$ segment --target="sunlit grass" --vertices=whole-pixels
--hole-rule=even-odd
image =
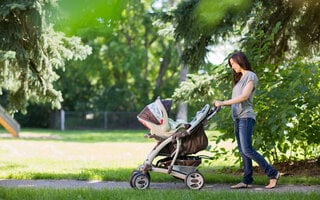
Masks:
[[[130,176],[131,172],[144,162],[148,154],[156,144],[156,140],[143,138],[145,130],[137,131],[71,131],[41,130],[23,130],[20,135],[20,138],[13,138],[5,134],[2,134],[0,150],[0,178],[19,179],[67,179],[90,180],[110,180],[127,181]],[[165,174],[153,173],[153,180],[160,181],[173,181],[172,177]],[[220,161],[215,161],[213,165],[203,164],[203,167],[216,168],[227,164],[231,160],[226,161],[222,160]],[[218,133],[214,132],[208,132],[209,137]],[[208,151],[204,151],[199,154],[210,155]]]
[[[57,130],[37,129],[25,129],[20,134],[20,138],[25,140],[56,141],[63,141],[91,143],[100,142],[144,142],[142,143],[149,142],[154,142],[151,140],[145,140],[144,135],[148,131],[140,130],[110,130],[106,131],[100,130],[73,130],[61,131]]]
[[[171,190],[169,189],[164,192],[163,190],[144,190],[144,191],[128,189],[114,189],[110,190],[104,189],[99,190],[86,188],[78,189],[71,189],[27,188],[0,188],[0,199],[13,200],[18,200],[22,199],[27,200],[40,200],[47,199],[45,200],[57,199],[61,200],[80,199],[94,200],[99,199],[128,199],[132,200],[151,199],[190,199],[213,200],[211,199],[228,200],[230,199],[235,200],[251,199],[260,200],[271,200],[275,199],[290,200],[302,200],[300,199],[317,200],[320,198],[320,193],[312,192],[308,193],[300,192],[283,192],[283,193],[268,191],[270,192],[263,192],[235,191],[225,190],[217,191],[203,190],[199,191],[187,190]]]
[[[99,180],[128,181],[131,172],[144,162],[148,154],[157,143],[152,139],[147,139],[143,137],[144,131],[70,131],[36,130],[23,130],[20,135],[20,138],[13,138],[9,135],[2,133],[0,139],[0,178],[5,179],[65,179],[88,180]],[[211,162],[204,162],[200,165],[199,170],[205,177],[206,183],[233,183],[241,180],[241,174],[235,172],[238,166],[234,166],[234,158],[231,154],[227,159],[221,159]],[[316,184],[320,184],[320,180],[316,177],[283,177],[280,183]],[[167,174],[155,173],[151,172],[152,180],[156,182],[175,181],[179,181]],[[255,175],[255,184],[264,184],[268,181],[266,176],[262,175]],[[226,142],[221,144],[228,149],[232,149],[234,144]],[[198,152],[198,154],[211,156],[212,154],[207,151]],[[219,133],[215,132],[208,132],[209,137]]]

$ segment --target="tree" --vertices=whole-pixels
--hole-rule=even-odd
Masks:
[[[319,62],[316,63],[303,61],[299,58],[285,62],[285,69],[278,70],[275,72],[267,72],[260,78],[259,91],[256,99],[257,121],[261,123],[256,129],[257,134],[255,141],[255,145],[261,148],[265,155],[273,160],[280,161],[302,159],[311,159],[316,157],[319,150],[319,145],[320,141],[319,134],[319,128],[320,124],[319,119],[320,109],[319,105],[320,97],[320,86],[319,88],[320,79]]]
[[[213,74],[212,79],[212,84],[215,88],[202,89],[201,91],[209,91],[209,94],[215,94],[215,99],[230,98],[230,92],[231,84],[224,84],[231,80],[229,72],[220,73],[223,66],[216,66],[212,69],[206,67],[204,63],[208,45],[213,45],[222,39],[228,39],[228,37],[237,36],[241,38],[239,42],[240,49],[247,54],[260,79],[258,94],[255,100],[258,119],[256,130],[259,134],[253,143],[271,160],[280,161],[291,159],[300,159],[302,154],[306,158],[313,158],[319,150],[320,139],[316,136],[319,126],[319,107],[318,103],[320,99],[319,92],[319,50],[320,34],[319,30],[320,24],[320,2],[312,0],[292,1],[265,0],[259,1],[229,1],[219,2],[191,0],[182,2],[172,13],[172,17],[178,25],[175,30],[176,40],[183,40],[185,45],[183,55],[183,61],[197,69],[201,68]],[[223,134],[217,140],[233,138],[231,121],[229,115],[229,108],[225,108],[225,112],[218,114],[217,126]],[[197,84],[194,80],[194,85],[202,86],[200,80]],[[203,78],[202,74],[198,79]]]
[[[1,40],[0,47],[0,66],[1,72],[0,77],[1,81],[0,86],[0,92],[6,91],[8,95],[8,108],[10,112],[25,111],[29,101],[36,102],[51,102],[53,107],[59,107],[62,100],[62,93],[56,89],[53,84],[59,78],[55,70],[64,67],[66,60],[77,59],[82,60],[91,53],[91,47],[81,44],[80,38],[76,37],[67,37],[61,32],[55,32],[52,25],[49,20],[53,14],[49,8],[56,6],[55,1],[35,0],[5,0],[0,3],[0,36]]]
[[[260,55],[259,52],[253,52],[259,59],[260,62],[273,60],[275,62],[287,55],[293,55],[312,56],[319,50],[320,34],[320,16],[319,12],[320,8],[320,3],[316,0],[287,1],[281,0],[255,0],[219,1],[213,2],[209,0],[190,0],[181,2],[175,10],[169,13],[169,19],[174,21],[176,25],[175,31],[176,39],[184,42],[183,54],[182,61],[197,69],[199,67],[204,64],[208,46],[216,44],[221,38],[226,39],[231,36],[239,34],[246,34],[245,36],[252,36],[253,40],[246,40],[250,37],[245,37],[245,40],[240,42],[249,53],[251,47],[258,49],[264,44],[262,40],[254,40],[255,37],[266,38],[273,33],[274,36],[272,42],[264,50],[267,54]],[[274,28],[280,26],[276,34],[274,34]]]
[[[79,0],[80,8],[70,13],[68,11],[68,5],[62,5],[63,12],[58,16],[67,16],[78,19],[81,24],[69,25],[67,19],[62,18],[60,22],[55,24],[58,30],[64,31],[68,35],[75,34],[81,37],[83,42],[92,48],[92,54],[82,61],[68,61],[65,68],[58,69],[57,73],[60,77],[59,81],[55,82],[55,87],[62,92],[63,98],[62,106],[64,110],[75,111],[93,110],[96,111],[138,111],[159,96],[166,98],[170,97],[178,83],[179,74],[179,61],[175,45],[172,38],[164,36],[158,32],[160,27],[154,25],[154,19],[158,11],[148,5],[152,1],[126,1],[110,0],[106,1],[96,0],[89,1],[85,0]],[[103,7],[110,5],[117,8],[110,13],[95,12],[98,8],[94,6]],[[63,1],[63,3],[68,3],[68,1]],[[82,18],[91,18],[85,20]]]
[[[141,109],[159,96],[166,98],[171,96],[178,81],[178,71],[175,67],[179,65],[179,61],[173,40],[162,36],[158,32],[160,28],[153,24],[153,20],[157,12],[148,6],[149,5],[139,0],[125,2],[120,13],[112,23],[112,25],[102,17],[99,25],[90,26],[83,28],[77,30],[77,35],[80,35],[85,42],[92,47],[93,53],[85,61],[81,62],[76,61],[68,62],[68,68],[64,71],[59,71],[63,76],[57,86],[63,91],[64,98],[63,107],[67,110],[96,110],[119,111],[136,111]]]
[[[232,35],[233,29],[239,19],[246,19],[250,6],[249,0],[239,0],[235,1],[231,0],[223,1],[215,1],[205,0],[201,1],[197,0],[187,0],[189,1],[184,1],[179,4],[176,9],[169,13],[167,18],[175,23],[175,28],[174,32],[176,41],[183,41],[181,61],[189,66],[194,71],[198,70],[201,66],[205,65],[205,59],[208,52],[209,51],[208,46],[217,43],[221,38],[225,38]]]

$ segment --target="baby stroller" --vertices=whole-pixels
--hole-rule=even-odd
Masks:
[[[172,102],[171,100],[161,100],[159,97],[156,101],[146,106],[137,117],[140,122],[150,130],[150,133],[146,134],[145,137],[157,139],[158,143],[157,144],[148,155],[144,163],[131,173],[130,180],[130,185],[132,188],[145,189],[149,187],[150,183],[150,172],[158,172],[172,175],[174,177],[184,181],[188,188],[193,189],[201,189],[204,185],[204,176],[196,169],[201,163],[201,156],[190,156],[208,147],[208,139],[203,128],[210,119],[220,110],[220,107],[211,108],[207,103],[195,116],[190,123],[175,122],[168,117]],[[165,157],[160,159],[159,157]]]

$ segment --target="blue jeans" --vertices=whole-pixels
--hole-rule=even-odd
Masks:
[[[237,141],[239,152],[242,158],[244,171],[244,176],[242,182],[246,184],[252,184],[253,180],[253,176],[252,178],[253,172],[252,161],[253,159],[270,179],[275,178],[278,172],[272,166],[268,164],[264,157],[254,150],[252,146],[252,141],[253,129],[255,122],[255,120],[251,118],[242,118],[234,121],[234,131]]]

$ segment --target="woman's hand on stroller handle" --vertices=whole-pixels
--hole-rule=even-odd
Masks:
[[[210,120],[216,113],[220,111],[221,107],[222,106],[213,106],[208,114],[207,119],[208,120]]]
[[[213,109],[211,109],[215,112],[219,111],[223,105],[223,101],[214,100],[212,103],[213,105]]]
[[[214,106],[212,110],[213,112],[217,112],[220,111],[221,107],[222,106]]]
[[[214,107],[219,107],[224,106],[224,102],[219,100],[214,100],[212,104],[213,104]]]

